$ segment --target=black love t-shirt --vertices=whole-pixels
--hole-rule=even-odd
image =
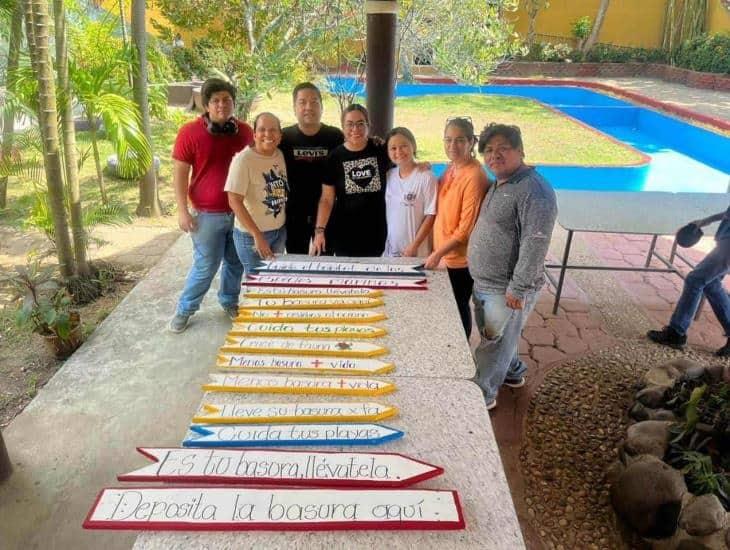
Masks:
[[[385,210],[386,173],[390,165],[385,146],[374,144],[370,139],[365,149],[356,152],[350,151],[343,145],[336,148],[328,157],[323,183],[335,186],[336,201],[331,223],[333,224],[334,250],[336,255],[360,257],[365,256],[382,256],[387,233]]]
[[[310,136],[303,133],[297,125],[290,126],[284,129],[279,147],[285,158],[290,191],[287,203],[287,225],[315,224],[318,204],[321,194],[321,186],[327,158],[330,152],[343,143],[344,139],[342,131],[335,127],[323,124],[318,133]]]

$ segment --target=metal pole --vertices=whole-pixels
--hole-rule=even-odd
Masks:
[[[9,477],[12,471],[11,463],[4,442],[1,431],[0,433],[0,482],[2,482]]]
[[[366,83],[367,106],[370,116],[370,135],[384,137],[392,127],[393,121],[393,104],[395,92],[395,60],[397,16],[398,7],[396,0],[367,0],[365,8],[367,16]]]

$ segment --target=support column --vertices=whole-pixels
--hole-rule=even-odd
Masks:
[[[11,463],[4,442],[1,431],[0,434],[0,483],[9,477],[12,471]]]
[[[367,106],[371,120],[370,135],[384,137],[393,126],[393,111],[396,79],[395,68],[396,35],[398,6],[396,0],[366,0],[367,27],[366,68],[366,84]]]

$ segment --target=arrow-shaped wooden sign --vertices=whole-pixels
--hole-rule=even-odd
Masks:
[[[245,298],[239,301],[239,309],[345,309],[372,308],[385,305],[381,298],[359,297],[327,297],[323,298],[311,297],[279,297],[275,298]]]
[[[223,353],[254,353],[271,354],[337,356],[344,357],[372,357],[388,353],[387,349],[369,342],[331,339],[308,339],[265,337],[227,337],[224,346],[219,349]]]
[[[321,261],[315,260],[305,261],[281,260],[263,261],[254,271],[261,273],[274,272],[297,273],[320,273],[377,276],[425,276],[422,265],[403,265],[379,263],[362,263],[331,261]]]
[[[294,274],[272,274],[252,274],[248,276],[244,284],[248,287],[277,287],[281,286],[288,287],[319,287],[342,288],[365,288],[403,290],[427,290],[427,280],[423,278],[413,278],[403,277],[393,278],[358,276],[345,277],[341,276]]]
[[[298,323],[366,323],[375,322],[387,319],[386,315],[380,312],[366,309],[355,310],[339,309],[325,310],[327,309],[305,310],[273,310],[265,309],[253,310],[239,309],[239,315],[235,322],[275,322]]]
[[[389,393],[395,390],[395,385],[387,381],[355,377],[301,376],[258,374],[211,374],[210,382],[202,386],[203,390],[217,392],[268,393],[281,393],[304,394],[377,396]]]
[[[260,449],[143,448],[137,448],[140,453],[154,462],[133,472],[117,476],[119,481],[136,482],[220,483],[227,484],[278,484],[304,486],[337,486],[399,488],[406,487],[443,474],[442,468],[397,453],[365,453]]]
[[[404,437],[404,432],[378,424],[334,424],[280,424],[258,425],[192,425],[186,438],[182,443],[184,447],[254,447],[332,445],[378,445]]]
[[[384,295],[382,290],[366,288],[313,288],[291,287],[254,287],[244,289],[244,296],[247,298],[265,298],[288,297],[366,297],[376,298]],[[248,286],[244,282],[244,287]]]
[[[292,403],[207,403],[202,405],[200,410],[192,419],[193,423],[214,424],[247,424],[334,422],[374,422],[395,416],[398,412],[396,407],[379,403],[357,402],[294,402]]]
[[[303,489],[295,488],[283,489],[187,486],[183,487],[106,488],[101,491],[82,525],[86,529],[179,530],[288,530],[307,531],[383,529],[398,530],[414,529],[443,530],[464,529],[464,519],[456,491],[419,489]]]
[[[275,372],[318,373],[344,375],[379,375],[386,374],[394,370],[393,364],[374,359],[354,358],[341,358],[320,356],[300,357],[281,355],[224,353],[218,355],[216,366],[222,370],[238,372]]]
[[[382,328],[368,325],[358,324],[343,325],[337,324],[309,323],[256,322],[235,322],[227,335],[231,336],[281,336],[305,338],[309,337],[330,338],[375,338],[384,336],[387,332]]]

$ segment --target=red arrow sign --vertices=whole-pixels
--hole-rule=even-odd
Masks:
[[[405,487],[443,474],[442,468],[396,453],[369,453],[251,449],[150,448],[137,448],[139,452],[155,463],[118,477],[118,481],[151,482],[157,481],[188,483],[261,484],[309,486],[388,487],[393,488]]]

